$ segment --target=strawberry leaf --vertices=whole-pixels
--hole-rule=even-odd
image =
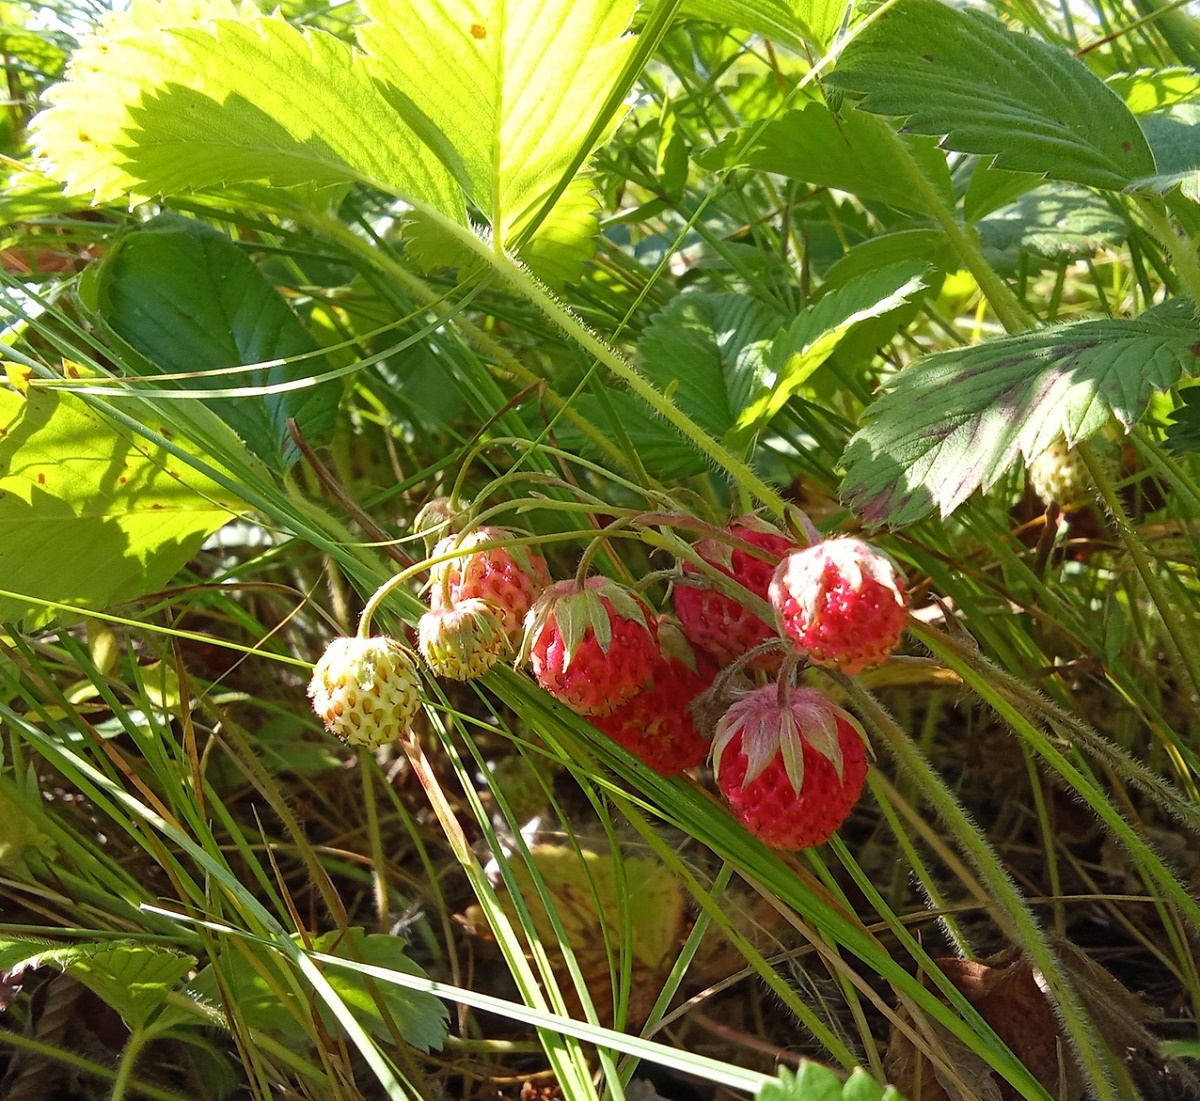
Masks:
[[[223,525],[240,507],[225,490],[164,449],[101,417],[80,398],[70,394],[30,388],[27,399],[15,391],[0,389],[0,587],[19,596],[0,596],[0,620],[23,618],[28,626],[45,624],[60,613],[35,604],[37,598],[96,610],[151,592],[168,581],[193,555],[207,534]]]
[[[284,472],[299,456],[285,422],[292,417],[314,446],[327,442],[332,430],[342,385],[337,381],[306,384],[331,366],[283,298],[241,249],[216,230],[198,221],[167,215],[128,235],[105,257],[94,284],[100,314],[113,331],[161,373],[202,373],[163,385],[191,391],[225,391],[224,395],[202,399],[230,426],[256,455],[278,472]],[[259,365],[235,374],[203,373],[241,365]]]
[[[679,13],[681,17],[703,20],[748,30],[798,50],[803,50],[808,43],[821,47],[825,47],[841,25],[847,6],[847,0],[735,0],[684,0]]]
[[[93,192],[97,201],[142,198],[265,181],[275,185],[365,183],[427,207],[462,225],[466,220],[460,191],[447,170],[395,113],[350,45],[317,29],[298,31],[279,16],[262,16],[235,8],[228,0],[136,0],[129,11],[109,14],[74,54],[65,81],[46,94],[51,107],[34,120],[33,142],[56,176],[78,192]],[[353,106],[353,125],[346,125],[347,105]]]
[[[905,119],[908,131],[943,137],[945,147],[964,152],[995,156],[996,167],[1040,173],[1056,179],[1118,191],[1134,180],[1154,174],[1154,158],[1137,121],[1119,97],[1070,52],[1013,31],[981,11],[956,9],[935,0],[900,0],[848,46],[826,84],[864,97],[861,107],[870,112]]]
[[[658,477],[666,479],[697,475],[710,468],[704,455],[669,424],[655,416],[641,399],[625,391],[613,391],[604,395],[604,401],[592,394],[584,394],[573,403],[576,412],[610,436],[620,431],[628,438],[647,470],[653,470]],[[601,461],[605,456],[591,439],[565,419],[554,428],[558,444],[586,457]]]
[[[849,111],[843,118],[821,103],[810,103],[802,109],[789,111],[763,128],[745,149],[745,132],[736,133],[698,160],[708,168],[739,165],[788,176],[810,184],[850,192],[860,198],[882,202],[906,210],[931,214],[940,204],[954,206],[951,180],[945,156],[929,138],[897,135],[888,122],[865,113]],[[933,186],[928,191],[912,187],[909,158],[915,158],[923,177]]]
[[[1136,116],[1166,108],[1193,99],[1200,90],[1200,72],[1181,66],[1168,68],[1154,69],[1142,69],[1129,73],[1117,73],[1108,78],[1105,83],[1116,92]]]
[[[1098,248],[1123,244],[1127,232],[1125,220],[1114,211],[1102,195],[1070,184],[1048,183],[1029,191],[1012,203],[981,218],[977,227],[987,259],[1003,272],[1015,271],[1022,254],[1050,262],[1069,261],[1093,254]]]
[[[929,268],[926,264],[909,262],[890,266],[853,279],[842,287],[826,295],[810,310],[803,313],[771,342],[763,388],[739,413],[733,438],[743,442],[767,425],[832,353],[844,337],[861,322],[878,317],[901,305],[923,289]]]
[[[573,179],[531,237],[523,242],[517,251],[518,256],[534,274],[554,290],[561,291],[565,285],[578,280],[585,264],[595,252],[599,221],[600,198],[592,179],[585,174]],[[513,226],[514,236],[520,237],[524,224],[538,211],[535,206]]]
[[[686,913],[682,889],[673,874],[656,861],[622,855],[619,876],[613,855],[575,847],[542,843],[529,847],[527,861],[515,860],[511,863],[512,881],[529,908],[530,916],[544,943],[555,944],[563,934],[572,950],[586,954],[608,946],[616,952],[627,942],[634,960],[646,968],[661,968],[676,950]],[[553,903],[561,935],[543,903]],[[505,908],[515,913],[508,893],[500,897]],[[628,925],[628,941],[621,936],[624,925]]]
[[[803,1059],[796,1071],[781,1068],[778,1078],[765,1084],[757,1093],[755,1101],[901,1101],[893,1087],[883,1087],[861,1068],[857,1068],[844,1083],[838,1075],[828,1068]]]
[[[1168,446],[1173,453],[1182,455],[1200,453],[1200,386],[1191,386],[1181,390],[1182,405],[1171,414],[1171,422],[1167,425],[1166,438]]]
[[[1148,179],[1137,181],[1137,187],[1165,191],[1177,183],[1181,184],[1185,194],[1194,200],[1200,200],[1200,103],[1177,104],[1168,109],[1141,116],[1139,121],[1154,153],[1157,166],[1156,174]]]
[[[142,1028],[163,1004],[176,985],[195,965],[194,957],[174,950],[143,943],[105,941],[56,946],[16,939],[0,941],[0,972],[15,973],[47,966],[57,967],[79,981],[119,1014],[130,1028]]]
[[[643,373],[663,392],[672,393],[678,407],[714,436],[722,438],[737,425],[740,415],[765,384],[767,373],[765,358],[771,341],[780,330],[784,319],[769,307],[747,296],[730,294],[682,294],[652,319],[639,344]]]
[[[472,0],[367,0],[365,7],[371,20],[357,30],[369,67],[396,113],[407,121],[449,169],[488,221],[497,249],[514,239],[517,222],[546,200],[589,137],[598,112],[619,77],[636,39],[624,34],[633,15],[633,0]],[[606,137],[619,119],[608,118]]]
[[[393,1035],[380,1010],[381,1003],[402,1037],[420,1051],[440,1050],[446,1035],[447,1012],[440,1000],[431,994],[409,990],[392,983],[376,982],[351,969],[330,969],[325,978],[365,1030],[381,1042],[390,1042]],[[220,955],[218,964],[203,968],[188,986],[190,996],[211,1005],[221,1004],[222,989],[213,968],[220,966],[225,989],[236,1002],[240,1018],[251,1027],[279,1033],[293,1043],[306,1043],[307,1034],[299,1022],[314,1012],[310,999],[267,979],[240,953],[229,951]],[[396,936],[364,933],[361,928],[353,927],[312,938],[313,950],[414,976],[424,976],[423,970],[407,956],[405,942]]]
[[[1186,301],[1173,301],[1130,320],[1097,320],[1059,326],[934,355],[900,372],[887,393],[868,409],[864,425],[851,440],[844,457],[843,499],[870,522],[911,523],[936,510],[946,517],[978,487],[989,488],[1022,455],[1028,458],[1043,451],[1058,434],[1070,444],[1093,435],[1114,416],[1128,428],[1143,412],[1152,391],[1173,387],[1183,371],[1193,371],[1200,356],[1195,309]]]

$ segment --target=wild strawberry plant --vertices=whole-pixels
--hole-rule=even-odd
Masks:
[[[978,7],[769,0],[380,0],[266,10],[219,0],[134,0],[126,10],[3,10],[9,80],[3,298],[7,387],[0,390],[1,856],[6,915],[0,941],[5,1096],[26,1096],[56,1045],[43,1040],[58,971],[99,998],[124,1040],[113,1066],[58,1044],[87,1080],[70,1096],[516,1096],[550,1080],[570,1099],[622,1094],[647,1062],[766,1098],[917,1096],[1126,1097],[1163,1082],[1193,1089],[1183,1064],[1200,988],[1187,945],[1199,922],[1183,838],[1197,830],[1197,407],[1186,386],[1200,358],[1200,42],[1184,8]],[[1085,952],[1119,936],[1104,962],[1175,1017],[1151,1032],[1149,1009]],[[772,1076],[799,1049],[801,1071]]]

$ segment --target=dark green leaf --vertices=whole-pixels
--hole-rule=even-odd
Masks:
[[[770,308],[743,295],[707,294],[685,294],[676,297],[648,326],[639,344],[642,371],[662,391],[671,394],[678,407],[719,440],[736,425],[741,412],[765,383],[765,359],[769,343],[782,326],[783,319]]]
[[[382,1042],[392,1039],[368,986],[373,984],[404,1040],[423,1051],[440,1048],[445,1038],[447,1011],[440,1000],[431,995],[370,979],[350,969],[339,968],[328,971],[326,978],[365,1029]],[[311,1013],[311,1003],[288,992],[286,1004],[242,955],[229,951],[219,962],[229,991],[246,1025],[280,1033],[293,1042],[304,1043],[307,1035],[299,1022]],[[355,927],[344,934],[330,933],[313,939],[313,950],[411,975],[424,975],[421,969],[406,956],[404,940],[380,934],[365,934]],[[188,987],[193,996],[210,1004],[219,1004],[220,993],[212,965],[203,969]]]
[[[1038,186],[1043,180],[1041,174],[1009,171],[992,167],[986,158],[978,158],[963,200],[963,215],[968,222],[975,222],[992,212],[1017,200],[1020,196]]]
[[[946,517],[978,487],[988,488],[1021,456],[1037,455],[1060,433],[1070,444],[1105,427],[1113,416],[1129,427],[1141,415],[1152,391],[1170,388],[1184,370],[1193,371],[1200,355],[1196,314],[1189,302],[1175,301],[1147,312],[1136,319],[1086,321],[1008,337],[974,347],[935,354],[899,373],[888,392],[868,409],[865,424],[851,440],[844,459],[847,472],[842,491],[845,502],[871,522],[910,523],[936,510]]]
[[[1098,248],[1120,244],[1125,240],[1126,222],[1099,194],[1073,185],[1046,184],[1023,195],[1015,202],[983,218],[978,224],[978,231],[988,259],[999,269],[1006,272],[1015,270],[1021,252],[1046,261],[1072,260],[1093,254]]]
[[[944,272],[954,271],[957,266],[957,257],[944,234],[938,229],[910,229],[872,237],[854,246],[825,272],[822,292],[826,295],[866,275],[904,263],[925,262]]]
[[[764,127],[758,137],[742,151],[747,132],[736,132],[699,161],[709,167],[741,165],[783,175],[814,185],[850,192],[862,199],[878,201],[907,210],[930,213],[940,205],[954,206],[950,175],[944,155],[932,139],[897,135],[884,120],[854,110],[841,117],[821,103],[810,103],[802,109],[790,111]],[[914,187],[908,158],[915,158],[922,177],[930,183],[932,194]]]
[[[826,81],[833,87],[865,96],[861,104],[867,111],[906,119],[907,130],[944,137],[946,147],[965,152],[996,156],[996,167],[1044,174],[1052,178],[1100,188],[1119,189],[1154,172],[1154,159],[1136,120],[1118,96],[1068,51],[1012,31],[982,11],[956,9],[935,0],[901,0],[849,45]]]
[[[667,479],[685,477],[703,473],[709,466],[703,455],[666,421],[655,417],[642,400],[625,391],[609,391],[603,402],[594,395],[586,393],[572,404],[577,412],[611,438],[616,438],[617,429],[612,423],[613,417],[618,421],[620,431],[626,435],[646,469],[654,472],[656,477]],[[588,458],[602,461],[605,455],[582,433],[564,419],[555,429],[557,443]]]
[[[1200,104],[1178,104],[1166,110],[1142,116],[1139,121],[1154,153],[1157,166],[1156,174],[1151,179],[1136,181],[1139,187],[1164,191],[1179,182],[1191,198],[1200,200]]]
[[[100,277],[98,306],[102,317],[116,334],[163,373],[219,372],[223,368],[258,364],[252,370],[199,376],[172,382],[172,387],[189,390],[248,390],[257,392],[208,398],[205,403],[238,433],[252,451],[279,472],[287,469],[298,455],[284,422],[293,417],[306,437],[318,445],[330,436],[341,391],[340,382],[312,382],[331,367],[285,301],[247,256],[225,236],[200,222],[168,215],[127,236],[106,258]]]
[[[1200,386],[1192,386],[1180,390],[1183,404],[1173,412],[1166,433],[1167,445],[1175,454],[1187,454],[1200,453]]]

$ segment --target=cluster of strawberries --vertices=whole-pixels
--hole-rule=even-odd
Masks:
[[[474,679],[514,654],[545,690],[666,777],[698,765],[711,755],[714,775],[734,814],[751,832],[774,847],[795,850],[822,843],[839,827],[859,797],[867,769],[863,732],[856,720],[819,691],[790,684],[797,657],[853,675],[888,658],[902,635],[908,614],[904,577],[886,554],[858,539],[838,537],[803,546],[755,516],[732,522],[723,538],[702,539],[693,548],[698,558],[731,583],[717,589],[692,563],[685,563],[674,587],[674,618],[654,614],[638,592],[604,576],[552,583],[546,562],[506,529],[488,526],[444,538],[432,549],[428,609],[418,625],[418,648],[434,674],[459,680]],[[336,639],[315,667],[309,695],[329,730],[353,744],[377,746],[401,735],[419,707],[418,673],[410,652],[392,638]],[[768,623],[746,605],[769,601],[775,623]]]

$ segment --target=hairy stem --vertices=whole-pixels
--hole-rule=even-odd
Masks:
[[[1177,650],[1180,662],[1190,681],[1195,694],[1200,695],[1200,648],[1196,647],[1194,627],[1170,600],[1129,516],[1125,511],[1111,479],[1102,462],[1098,461],[1089,443],[1083,441],[1078,444],[1078,450],[1116,528],[1119,537],[1136,568],[1171,640]]]
[[[1114,1089],[1113,1074],[1123,1074],[1114,1057],[1097,1043],[1095,1027],[1030,907],[990,844],[984,838],[947,785],[880,703],[851,678],[837,677],[849,693],[859,714],[885,743],[900,766],[916,783],[922,794],[949,828],[958,846],[990,892],[995,903],[994,916],[1014,944],[1022,946],[1045,979],[1077,1057],[1099,1101],[1115,1101],[1122,1095]]]

